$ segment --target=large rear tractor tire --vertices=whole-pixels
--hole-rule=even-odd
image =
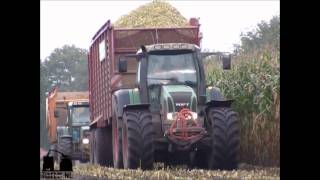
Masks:
[[[111,166],[113,165],[112,148],[112,129],[110,125],[109,127],[101,128],[97,128],[95,134],[95,140],[96,140],[95,144],[96,151],[93,153],[95,153],[94,157],[95,156],[96,163],[102,166]]]
[[[215,169],[232,170],[237,168],[237,156],[240,142],[239,125],[238,119],[236,113],[229,108],[213,108],[208,109],[208,118],[211,129],[212,145],[212,149],[209,154],[208,161],[208,165],[210,169]]]
[[[61,136],[63,137],[59,137],[58,143],[57,145],[58,151],[62,153],[67,156],[69,156],[72,160],[72,136]],[[57,162],[59,165],[62,159],[62,154],[59,153],[57,156]]]
[[[57,144],[59,143],[55,143],[53,144],[52,144],[50,149],[55,150],[55,151],[51,151],[52,156],[53,154],[54,160],[56,163],[58,160],[59,153],[55,152],[56,151],[58,151],[58,145]]]
[[[113,162],[114,168],[122,169],[123,168],[122,149],[122,118],[118,118],[117,114],[114,111],[112,121],[112,138],[113,156]]]
[[[135,169],[139,167],[144,170],[153,168],[154,156],[153,157],[154,150],[153,137],[154,131],[153,133],[152,117],[150,113],[145,111],[140,112],[134,111],[124,111],[123,121],[122,136],[122,142],[123,160],[124,168],[129,169]]]
[[[65,155],[70,156],[72,155],[72,137],[70,136],[63,136],[59,138],[58,147],[58,151],[59,151]]]

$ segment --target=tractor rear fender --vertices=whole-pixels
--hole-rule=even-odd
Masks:
[[[225,98],[222,94],[219,88],[215,87],[211,87],[210,89],[209,86],[206,90],[207,101],[204,109],[206,113],[208,109],[212,107],[223,107],[230,108],[232,103],[235,100],[229,99],[230,100],[225,99]]]
[[[225,98],[222,94],[219,88],[215,87],[208,87],[206,90],[207,96],[207,100],[206,105],[207,109],[209,107],[231,107],[233,100],[229,100],[225,99]]]
[[[202,106],[201,110],[202,109],[199,114],[201,116],[205,115],[208,111],[209,108],[216,107],[221,107],[230,108],[234,100],[211,100],[204,105],[206,106]]]
[[[123,108],[124,111],[129,110],[137,110],[135,111],[144,110],[149,110],[149,108],[150,104],[128,104],[129,105],[125,105]]]
[[[112,100],[113,106],[112,104],[112,109],[115,110],[119,118],[122,116],[124,107],[127,105],[137,104],[138,105],[140,104],[140,100],[139,91],[136,89],[122,89],[115,91],[113,94]]]
[[[224,107],[228,108],[232,106],[231,105],[233,101],[234,100],[212,100],[208,102],[207,101],[206,106],[207,108],[212,107]]]

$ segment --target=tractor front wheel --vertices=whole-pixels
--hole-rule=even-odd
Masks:
[[[239,127],[238,119],[236,113],[229,108],[222,108],[210,108],[208,111],[208,117],[209,123],[211,127],[212,149],[209,154],[208,163],[210,169],[220,169],[231,170],[237,168],[237,155],[239,147],[240,140]]]
[[[70,136],[63,136],[59,138],[58,147],[59,151],[65,155],[70,156],[72,155],[72,137]]]
[[[145,112],[125,111],[123,118],[122,138],[122,142],[123,160],[124,168],[131,169],[135,169],[141,166],[141,169],[152,169],[153,167],[154,158],[153,153],[154,153],[153,136],[152,116],[149,112]]]
[[[95,137],[96,143],[95,141],[96,147],[95,145],[96,150],[94,153],[95,158],[96,162],[97,163],[102,166],[111,166],[113,162],[112,153],[112,145],[111,147],[112,141],[112,131],[111,126],[107,126],[109,127],[99,128],[97,128],[95,133]]]

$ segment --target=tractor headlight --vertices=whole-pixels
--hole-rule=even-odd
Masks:
[[[170,112],[172,113],[167,113],[167,120],[175,120],[177,115],[177,112]]]
[[[167,120],[175,120],[176,116],[176,113],[167,113]],[[191,112],[192,116],[192,117],[195,121],[198,117],[197,113],[195,112]],[[190,115],[189,118],[191,119]]]
[[[198,117],[196,112],[191,112],[193,119],[196,120],[197,118]]]
[[[167,120],[174,120],[174,116],[173,113],[167,113]]]
[[[82,138],[82,143],[84,144],[88,144],[89,143],[89,139],[88,138],[84,138],[83,140]]]

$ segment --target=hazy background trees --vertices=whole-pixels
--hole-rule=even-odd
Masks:
[[[280,18],[279,16],[275,16],[268,22],[263,21],[259,23],[258,22],[256,29],[254,29],[250,31],[241,33],[240,38],[241,36],[241,45],[237,44],[234,45],[234,50],[236,54],[243,52],[245,53],[251,51],[261,48],[264,46],[271,46],[277,48],[279,51],[280,47]]]
[[[88,91],[87,58],[87,50],[75,47],[74,45],[70,46],[66,45],[61,48],[57,48],[43,61],[40,60],[40,129],[40,143],[41,147],[49,148],[46,126],[46,114],[45,110],[46,106],[45,101],[47,91],[48,93],[54,86],[58,86],[60,91]]]

